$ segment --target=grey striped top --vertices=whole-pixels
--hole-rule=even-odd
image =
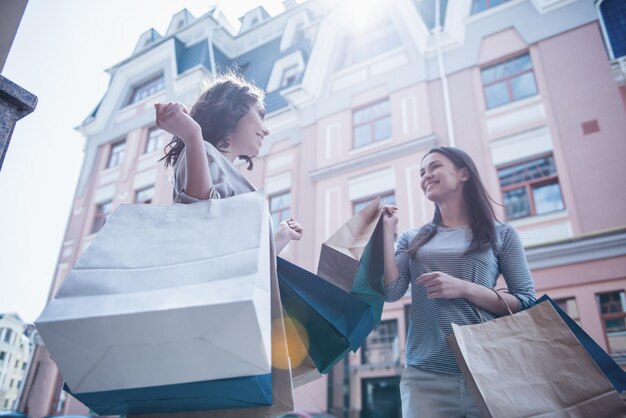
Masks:
[[[506,282],[509,292],[516,296],[519,310],[527,308],[536,298],[534,285],[520,238],[512,226],[505,224],[496,224],[497,239],[495,249],[489,249],[467,255],[464,254],[471,241],[471,227],[449,228],[439,226],[437,232],[429,242],[420,248],[415,257],[409,259],[406,250],[419,229],[408,230],[401,235],[398,241],[396,251],[396,262],[401,276],[385,287],[385,300],[391,302],[400,299],[406,292],[410,282],[426,272],[441,271],[457,278],[473,282],[493,289],[500,274],[502,274]],[[446,340],[446,336],[452,333],[451,323],[462,324],[473,324],[481,322],[469,303],[465,298],[445,299],[428,299],[424,285],[411,285],[411,308],[406,350],[406,364],[440,372],[461,373]],[[481,309],[481,313],[485,319],[493,319],[494,315]]]

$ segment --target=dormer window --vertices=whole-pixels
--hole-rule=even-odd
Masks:
[[[282,74],[280,85],[281,88],[289,87],[295,83],[297,79],[300,72],[300,66],[297,64],[289,67],[284,70]]]
[[[185,24],[185,22],[186,21],[182,20],[178,22],[177,26],[177,30],[179,30],[183,28]]]
[[[128,105],[138,102],[164,89],[165,87],[164,78],[164,74],[159,75],[134,87],[131,94],[127,104]]]

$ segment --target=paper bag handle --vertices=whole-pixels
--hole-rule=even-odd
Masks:
[[[501,290],[506,292],[508,290],[503,288],[497,290],[492,288],[490,289],[497,295],[500,300],[506,307],[510,315],[513,315],[513,313],[510,307],[506,301],[499,292]]]
[[[499,292],[500,290],[505,291],[507,291],[507,289],[499,289],[497,290],[492,288],[489,290],[492,290],[504,304],[506,307],[510,315],[514,315],[510,307],[506,301]],[[482,323],[486,322],[485,321],[480,311],[475,305],[470,303],[471,306],[481,322]]]

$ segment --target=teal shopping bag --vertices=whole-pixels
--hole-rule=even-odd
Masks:
[[[309,354],[319,372],[325,374],[351,349],[356,352],[376,323],[373,311],[370,305],[351,294],[314,274],[303,269],[279,257],[277,265],[278,277],[282,304],[285,311],[291,320],[299,323],[307,334],[304,339],[309,341]]]

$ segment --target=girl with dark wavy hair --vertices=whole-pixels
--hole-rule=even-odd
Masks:
[[[499,297],[504,299],[514,312],[529,307],[535,300],[535,289],[520,238],[511,225],[497,222],[489,197],[474,163],[469,155],[458,148],[438,147],[428,151],[421,161],[421,188],[427,199],[435,203],[435,213],[431,222],[419,228],[408,230],[401,235],[394,251],[394,238],[398,220],[396,206],[386,204],[383,208],[383,221],[385,261],[385,300],[391,302],[400,299],[411,285],[411,304],[406,350],[406,364],[400,383],[403,417],[480,417],[479,412],[446,340],[446,336],[452,333],[451,322],[462,325],[480,323],[478,312],[487,320],[509,313]],[[496,295],[496,281],[501,274],[509,289]]]
[[[164,159],[166,166],[170,165],[174,166],[174,202],[191,203],[201,200],[227,197],[256,190],[254,186],[233,165],[237,158],[248,161],[248,170],[253,168],[252,158],[258,154],[264,139],[269,133],[264,123],[265,112],[263,91],[234,73],[227,73],[216,78],[209,85],[189,111],[180,103],[155,104],[157,126],[173,135],[172,141],[166,146]],[[301,225],[292,218],[279,225],[275,236],[276,252],[278,253],[292,240],[300,240],[303,231]]]

